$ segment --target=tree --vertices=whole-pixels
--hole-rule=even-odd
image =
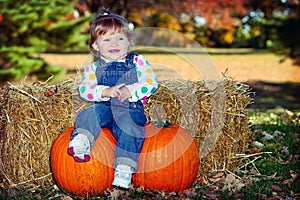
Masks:
[[[13,79],[17,80],[26,75],[36,74],[41,79],[49,78],[51,74],[55,75],[54,80],[65,73],[62,69],[58,67],[48,65],[43,59],[37,55],[48,50],[69,50],[78,45],[86,42],[86,36],[81,34],[82,25],[88,18],[73,19],[72,15],[73,11],[73,5],[71,1],[63,0],[9,0],[0,2],[0,16],[0,52],[1,56],[0,61],[0,71],[1,83]]]
[[[103,7],[111,9],[112,11],[125,17],[137,27],[160,27],[170,29],[184,33],[189,37],[196,40],[201,44],[207,46],[213,46],[219,43],[230,44],[233,40],[233,35],[237,26],[240,22],[241,17],[239,17],[247,12],[242,5],[245,0],[234,0],[230,1],[218,0],[213,1],[193,0],[131,0],[106,1],[92,0],[77,0],[76,7],[82,16],[86,12],[96,12],[97,9]],[[214,43],[209,41],[214,40],[218,42]]]
[[[205,46],[218,46],[218,44],[230,44],[233,40],[233,35],[238,24],[240,24],[241,18],[246,12],[243,6],[244,0],[235,0],[229,1],[217,0],[213,1],[191,0],[182,1],[180,0],[169,0],[165,1],[159,0],[154,0],[152,6],[156,11],[154,16],[158,15],[155,19],[167,19],[167,17],[158,17],[164,15],[169,15],[176,19],[165,23],[163,25],[168,28],[179,31],[187,35],[196,40],[201,44]],[[153,15],[148,18],[153,19]],[[157,24],[161,26],[162,22]],[[155,6],[156,3],[160,6]]]
[[[245,26],[249,26],[249,35],[251,40],[255,42],[254,47],[252,43],[252,47],[260,48],[269,49],[277,54],[292,58],[300,58],[300,42],[299,38],[300,30],[300,1],[296,0],[276,0],[270,1],[250,0],[245,1],[245,6],[249,12],[245,21]]]

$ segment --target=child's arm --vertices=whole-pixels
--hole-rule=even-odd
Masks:
[[[141,99],[149,97],[157,88],[158,86],[158,82],[157,78],[152,69],[152,68],[149,63],[145,58],[144,56],[138,55],[138,56],[134,58],[134,63],[136,66],[137,74],[138,78],[138,82],[130,85],[126,85],[131,94],[131,96],[128,100],[131,102],[136,102]]]
[[[95,74],[96,68],[97,67],[94,62],[93,64],[87,65],[85,69],[84,69],[82,81],[79,86],[79,91],[81,98],[82,98],[87,101],[98,102],[102,101],[106,101],[110,99],[111,98],[105,97],[101,97],[102,93],[103,90],[109,87],[107,86],[101,85],[97,85],[97,79]]]

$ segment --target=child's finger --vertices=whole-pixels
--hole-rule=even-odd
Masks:
[[[116,88],[119,89],[125,86],[124,82],[123,84],[116,85]]]

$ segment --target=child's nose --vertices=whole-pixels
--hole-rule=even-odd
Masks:
[[[117,44],[117,39],[113,39],[111,43],[111,46],[116,46]]]

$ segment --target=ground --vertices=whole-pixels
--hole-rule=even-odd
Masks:
[[[176,78],[182,78],[190,80],[201,80],[203,76],[208,76],[215,77],[213,72],[218,71],[219,75],[227,70],[227,74],[235,80],[249,85],[254,93],[253,97],[256,103],[249,106],[252,108],[273,108],[280,107],[292,109],[300,109],[300,92],[300,66],[293,65],[293,60],[287,59],[282,62],[282,58],[273,54],[265,52],[259,52],[252,50],[241,50],[237,51],[227,50],[210,50],[208,55],[198,54],[194,52],[187,52],[171,54],[143,53],[143,55],[149,60],[160,80]],[[92,60],[92,54],[84,53],[82,54],[45,54],[41,55],[49,64],[66,67],[68,71],[66,78],[77,76],[77,72],[82,70],[86,64]]]

